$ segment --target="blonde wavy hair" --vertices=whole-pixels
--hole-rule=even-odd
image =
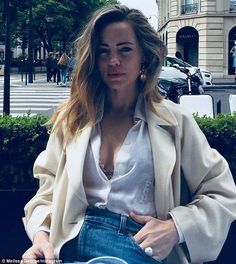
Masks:
[[[77,61],[71,88],[71,93],[69,99],[60,106],[49,121],[48,124],[55,123],[53,130],[58,130],[65,121],[66,132],[67,138],[76,136],[76,132],[80,132],[86,127],[94,124],[96,120],[96,115],[100,105],[104,97],[106,88],[101,79],[97,64],[97,54],[100,35],[105,26],[111,23],[118,22],[128,22],[132,27],[135,33],[145,59],[146,81],[139,80],[139,87],[145,98],[148,106],[153,109],[153,102],[160,102],[162,98],[157,91],[156,86],[156,78],[160,71],[164,59],[166,55],[166,49],[164,45],[153,28],[152,28],[147,19],[139,10],[129,8],[123,5],[111,5],[96,11],[91,18],[80,37],[76,41],[77,56]]]
[[[58,63],[64,64],[67,65],[69,61],[69,58],[65,52],[61,55],[61,56]]]

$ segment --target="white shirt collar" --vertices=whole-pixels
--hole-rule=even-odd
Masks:
[[[142,120],[146,122],[146,118],[145,107],[143,95],[140,94],[138,97],[135,108],[134,117],[134,122],[136,122],[140,120]],[[95,124],[99,123],[102,120],[104,112],[104,107],[105,101],[104,98],[101,104],[101,107],[99,109],[97,113],[97,116]]]

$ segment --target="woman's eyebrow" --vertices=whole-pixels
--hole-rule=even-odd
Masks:
[[[108,44],[103,43],[99,43],[99,46],[103,46],[108,47]]]
[[[122,42],[117,44],[116,46],[129,45],[134,45],[134,43],[127,41],[126,42]],[[99,46],[102,46],[109,47],[109,45],[105,43],[100,43]]]
[[[126,41],[128,42],[122,42],[117,44],[117,46],[126,45],[134,45],[134,43],[130,42]]]

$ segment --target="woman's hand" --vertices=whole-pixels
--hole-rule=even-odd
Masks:
[[[139,246],[143,249],[148,248],[146,247],[151,247],[153,251],[152,257],[158,260],[163,260],[168,256],[171,251],[173,247],[179,240],[179,236],[176,228],[174,223],[172,219],[165,220],[163,221],[156,218],[149,216],[145,216],[137,215],[131,211],[130,215],[134,221],[145,225],[134,237],[134,239]]]
[[[55,259],[54,252],[54,250],[51,244],[52,243],[49,243],[48,233],[43,231],[40,231],[36,233],[34,238],[33,245],[23,254],[21,263],[28,264],[30,264],[37,263],[36,259],[45,259],[45,263],[49,264],[53,264]]]

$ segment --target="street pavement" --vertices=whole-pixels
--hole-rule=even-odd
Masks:
[[[10,80],[10,114],[13,116],[23,115],[28,113],[30,111],[31,116],[40,113],[49,116],[53,113],[54,109],[69,96],[70,92],[70,82],[68,82],[66,86],[60,86],[55,83],[46,81],[46,74],[39,73],[35,75],[35,79],[33,83],[25,83],[25,78],[21,79],[21,74],[12,73]],[[0,75],[0,114],[4,113],[3,112],[3,97],[4,77]]]
[[[46,81],[46,73],[38,73],[36,74],[34,82],[32,83],[25,84],[25,75],[22,82],[22,78],[21,74],[11,73],[10,84],[10,114],[14,116],[26,114],[30,111],[31,115],[39,113],[49,116],[53,113],[54,109],[69,96],[70,92],[70,87],[71,83],[69,81],[66,86],[60,86],[55,83]],[[230,113],[229,104],[229,94],[236,94],[236,85],[220,84],[222,85],[214,85],[206,89],[204,93],[209,94],[213,97],[214,103],[214,108],[216,114],[217,112],[217,105],[221,107],[221,113]],[[0,114],[4,113],[3,112],[3,96],[4,76],[0,76]]]

